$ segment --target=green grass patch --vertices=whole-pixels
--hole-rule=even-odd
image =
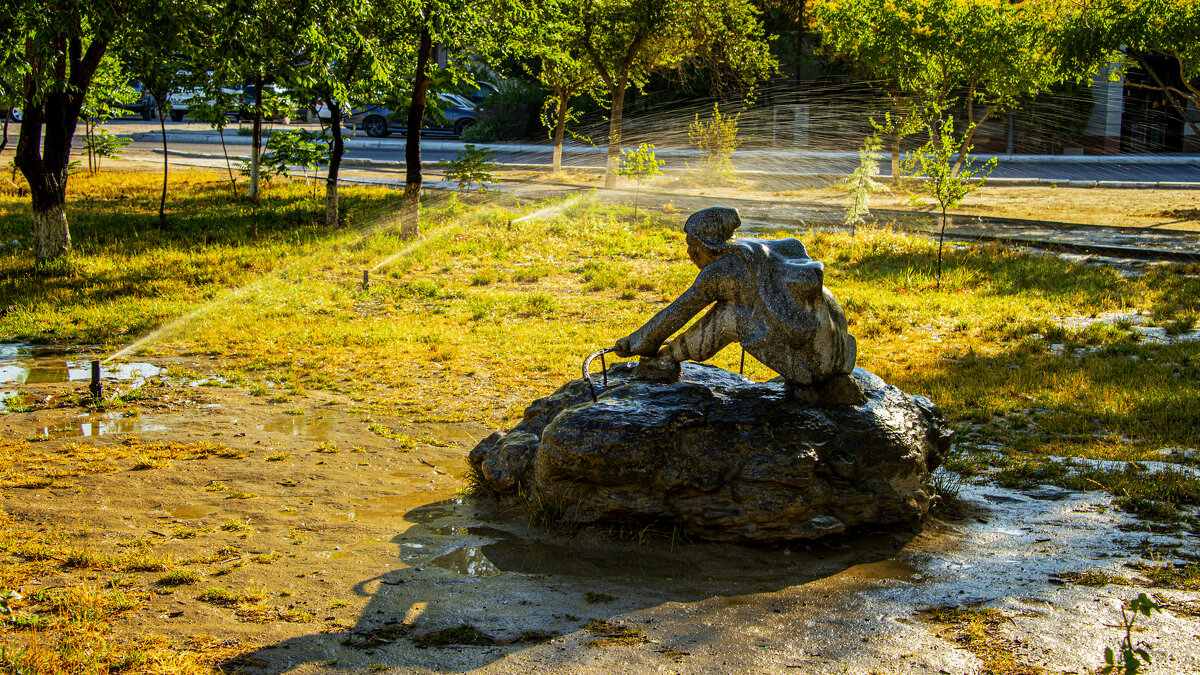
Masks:
[[[504,195],[474,206],[428,191],[419,239],[403,241],[392,222],[399,194],[376,188],[344,188],[341,201],[352,227],[330,230],[321,225],[321,202],[301,185],[273,183],[258,204],[231,195],[217,174],[193,171],[175,173],[169,195],[172,227],[156,227],[157,176],[116,172],[71,179],[68,211],[77,250],[61,262],[35,269],[28,248],[29,206],[15,195],[0,196],[0,240],[20,239],[25,247],[0,260],[0,305],[19,308],[0,318],[0,339],[123,345],[165,324],[144,348],[160,354],[217,356],[226,380],[275,401],[318,389],[347,396],[370,415],[416,424],[472,422],[494,427],[512,425],[529,402],[576,376],[582,356],[631,332],[690,285],[696,274],[679,229],[685,213],[633,227],[619,210],[584,198],[561,203],[541,217],[507,223],[544,205],[520,206]],[[826,284],[844,306],[860,347],[859,364],[906,391],[931,397],[959,430],[962,449],[1001,448],[1005,453],[1145,460],[1166,446],[1191,447],[1200,416],[1200,343],[1142,343],[1131,322],[1085,325],[1068,321],[1111,312],[1141,312],[1159,324],[1183,331],[1200,311],[1200,267],[1160,264],[1139,278],[990,244],[951,246],[946,255],[941,289],[935,287],[936,241],[880,228],[861,228],[854,233],[768,233],[802,238],[814,257],[826,263]],[[737,369],[739,352],[731,347],[713,359],[721,367]],[[749,359],[746,374],[764,381],[775,374]],[[382,263],[367,289],[361,287],[361,272]],[[374,423],[378,435],[398,434],[386,424]]]

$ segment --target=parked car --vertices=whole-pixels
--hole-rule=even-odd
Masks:
[[[497,86],[489,82],[483,81],[478,81],[474,87],[460,95],[462,97],[477,105],[493,94],[498,92]]]
[[[442,120],[438,120],[436,113],[427,113],[422,128],[431,132],[449,133],[456,137],[475,124],[477,120],[475,106],[471,102],[452,94],[438,93]],[[397,113],[382,105],[357,108],[354,113],[347,117],[345,124],[346,128],[362,128],[370,137],[385,137],[394,132],[404,133],[407,121],[403,111]]]
[[[141,83],[136,81],[129,84],[138,95],[138,99],[134,102],[129,104],[117,103],[114,107],[123,110],[129,111],[140,115],[143,120],[148,121],[157,118],[157,105],[154,98],[150,92],[143,87]]]
[[[264,108],[268,107],[267,102],[275,100],[281,104],[279,115],[265,115],[263,119],[277,120],[281,121],[289,119],[299,111],[298,104],[293,100],[288,92],[282,86],[268,83],[263,85],[263,94]],[[255,84],[247,84],[242,89],[241,99],[243,111],[253,108],[255,100]]]
[[[21,108],[17,107],[14,107],[6,111],[0,109],[0,115],[4,115],[8,119],[14,122],[20,122],[23,118],[23,114]]]
[[[216,89],[210,85],[206,87],[196,87],[173,92],[167,96],[170,104],[170,114],[173,121],[179,122],[183,120],[193,102],[199,97],[206,98],[210,105],[215,102],[215,95]],[[241,88],[221,87],[220,91],[232,98],[236,102],[240,102],[243,93]],[[227,114],[235,120],[239,118],[239,107],[236,103]]]

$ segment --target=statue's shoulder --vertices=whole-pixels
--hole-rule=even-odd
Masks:
[[[796,238],[770,239],[744,238],[740,237],[734,241],[737,245],[751,252],[770,257],[793,259],[811,259],[804,244]]]

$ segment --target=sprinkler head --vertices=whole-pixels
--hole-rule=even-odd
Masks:
[[[89,386],[89,391],[97,404],[102,400],[103,396],[101,381],[101,362],[94,359],[91,363],[91,382]]]

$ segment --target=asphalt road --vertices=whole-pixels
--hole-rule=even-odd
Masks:
[[[1200,183],[1200,155],[1124,156],[1036,156],[1000,157],[992,176],[998,178],[1068,181],[1175,182]],[[736,152],[733,161],[739,170],[788,175],[848,175],[859,163],[853,152],[752,151]],[[222,146],[204,125],[167,121],[169,152],[185,157],[222,156]],[[404,162],[405,142],[397,138],[368,138],[361,134],[349,139],[347,158],[384,163]],[[162,152],[157,122],[118,120],[107,124],[113,134],[134,138],[129,149],[141,152]],[[493,144],[497,154],[494,161],[505,164],[551,164],[552,149],[549,145],[523,144]],[[448,136],[431,134],[423,137],[422,160],[428,162],[453,159],[464,144]],[[568,167],[604,167],[604,148],[569,146],[564,149],[563,164]],[[694,150],[659,148],[658,157],[666,162],[665,169],[685,169],[687,164],[697,164],[698,156]],[[234,127],[226,131],[226,143],[231,155],[246,156],[249,152],[249,138],[239,135]],[[890,165],[885,158],[880,169],[887,174]],[[289,124],[288,129],[302,127]],[[356,168],[370,170],[365,165]]]

